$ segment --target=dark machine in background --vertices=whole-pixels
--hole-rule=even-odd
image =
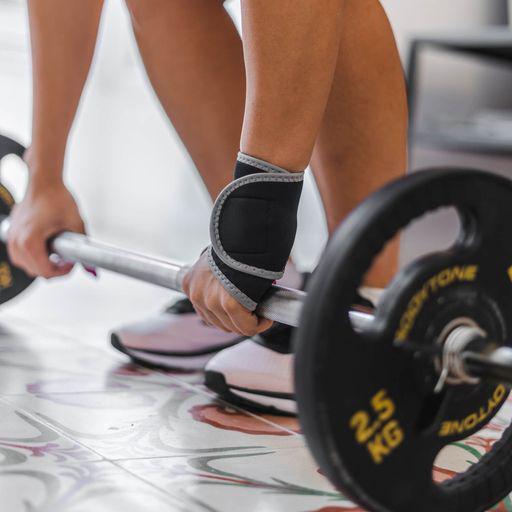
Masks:
[[[410,35],[406,67],[409,86],[411,131],[412,142],[418,145],[457,151],[496,154],[512,154],[512,11],[512,2],[486,2],[486,18],[481,20],[482,26],[473,28],[457,28]],[[465,27],[464,15],[461,11],[461,27]]]

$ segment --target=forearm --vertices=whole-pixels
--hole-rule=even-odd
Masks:
[[[222,191],[213,208],[210,230],[212,244],[207,254],[207,261],[213,273],[228,293],[247,309],[253,312],[275,281],[281,278],[292,249],[297,227],[297,213],[303,182],[303,171],[309,162],[318,130],[331,88],[338,56],[343,0],[276,0],[272,3],[258,0],[242,0],[243,42],[247,81],[245,113],[241,141],[241,151],[235,169],[235,180]]]
[[[242,0],[243,28],[243,39],[247,78],[247,96],[241,144],[242,151],[292,171],[302,171],[308,165],[332,84],[338,56],[342,14],[344,1],[340,0],[280,0],[269,2],[254,0]]]
[[[67,139],[80,99],[84,84],[88,74],[95,46],[103,0],[82,0],[78,1],[60,0],[29,0],[28,4],[32,51],[33,83],[33,112],[32,145],[27,156],[32,180],[57,181],[62,180],[62,170]]]

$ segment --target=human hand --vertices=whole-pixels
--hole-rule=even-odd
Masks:
[[[50,261],[48,251],[48,240],[64,231],[85,232],[84,224],[75,201],[72,195],[61,181],[56,181],[49,183],[29,183],[24,199],[14,207],[10,215],[10,224],[7,247],[10,258],[13,264],[21,268],[31,276],[41,276],[47,278],[59,276],[69,273],[74,264]]]
[[[198,313],[207,324],[215,326],[225,331],[238,333],[244,336],[250,337],[269,329],[273,322],[267,319],[261,318],[244,307],[229,294],[212,272],[208,264],[205,252],[186,274],[183,283],[183,289],[190,299]]]

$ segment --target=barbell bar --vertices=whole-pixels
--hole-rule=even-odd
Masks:
[[[54,237],[50,243],[50,251],[66,262],[77,263],[87,266],[100,268],[175,291],[183,293],[183,278],[190,267],[175,261],[160,259],[119,248],[112,245],[96,241],[85,235],[71,232],[66,232]],[[259,306],[256,312],[259,316],[295,327],[299,325],[301,311],[305,292],[274,285],[268,296]],[[352,321],[360,328],[372,320],[372,316],[366,313],[353,310],[350,314]],[[0,216],[0,239],[3,243],[7,243],[8,234],[10,223],[8,216]]]
[[[50,251],[66,262],[77,263],[85,266],[96,267],[175,291],[183,293],[183,279],[190,266],[166,259],[161,259],[127,250],[108,244],[96,241],[85,235],[72,232],[64,232],[53,238],[50,243]],[[459,376],[463,381],[464,373],[468,381],[472,378],[486,378],[505,382],[512,387],[512,349],[502,347],[490,352],[483,349],[481,353],[465,350],[473,341],[482,339],[480,331],[470,327],[458,327],[459,338],[467,340],[455,350],[448,354],[450,339],[443,343],[444,353],[441,358],[450,358],[450,367],[447,372],[455,372],[458,367]],[[266,299],[259,305],[256,314],[262,317],[291,326],[298,327],[306,292],[274,285]],[[354,310],[350,310],[350,319],[356,329],[361,330],[375,319],[372,314]],[[0,216],[0,241],[7,243],[10,221],[8,216]]]

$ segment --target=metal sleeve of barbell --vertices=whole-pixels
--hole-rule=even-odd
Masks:
[[[183,278],[190,267],[176,262],[160,259],[118,248],[108,244],[92,240],[88,236],[76,233],[67,232],[59,235],[52,240],[50,250],[66,261],[77,263],[92,267],[97,267],[183,293]],[[304,292],[277,286],[273,286],[268,296],[261,302],[256,311],[258,315],[274,321],[297,327],[299,323],[303,303],[306,296]],[[372,315],[351,310],[350,316],[355,329],[360,330],[373,319]],[[8,216],[0,220],[0,239],[6,243],[9,226]]]
[[[181,292],[183,279],[189,267],[179,263],[151,257],[115,247],[101,242],[95,241],[84,235],[66,232],[53,239],[51,243],[51,251],[66,261],[79,263],[91,267],[97,267],[170,289]]]
[[[473,376],[492,381],[499,382],[506,384],[512,388],[512,349],[508,347],[500,347],[487,354],[483,353],[478,353],[469,351],[462,354],[463,360],[466,368]]]

